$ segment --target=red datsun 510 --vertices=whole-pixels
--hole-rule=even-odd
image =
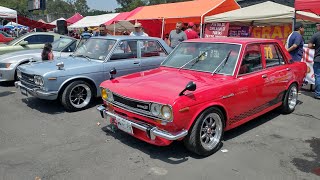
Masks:
[[[225,131],[232,129],[276,108],[280,109],[284,114],[293,112],[297,103],[298,92],[303,83],[307,70],[306,64],[301,62],[292,62],[289,54],[279,40],[242,38],[212,38],[191,40],[181,43],[166,59],[159,68],[129,75],[105,81],[101,85],[101,92],[104,103],[98,109],[109,125],[106,127],[117,128],[137,138],[149,143],[160,146],[165,146],[176,140],[183,140],[188,150],[200,155],[207,156],[218,150]],[[110,75],[115,74],[115,69]]]

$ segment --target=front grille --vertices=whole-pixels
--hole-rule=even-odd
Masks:
[[[144,102],[139,101],[123,97],[116,94],[113,94],[114,101],[115,103],[120,105],[124,105],[137,110],[148,112],[150,112],[150,103]]]
[[[21,76],[20,80],[22,84],[30,88],[34,88],[38,87],[34,82],[34,75],[32,75],[25,73],[21,72]]]

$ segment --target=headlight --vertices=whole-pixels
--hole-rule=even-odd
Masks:
[[[20,80],[22,78],[21,71],[19,70],[17,70],[17,76]]]
[[[102,88],[101,91],[101,96],[103,100],[107,100],[108,97],[106,89]]]
[[[163,107],[162,105],[161,112],[162,118],[164,118],[166,120],[171,120],[172,118],[172,112],[171,107],[170,107],[166,105],[164,105]]]
[[[153,103],[151,105],[151,113],[155,116],[159,116],[161,112],[162,105]]]
[[[12,63],[0,63],[0,68],[9,68]]]
[[[113,101],[114,99],[113,100],[113,95],[111,91],[107,89],[103,88],[101,90],[101,96],[103,99],[104,100]]]
[[[36,85],[43,86],[44,85],[44,81],[42,77],[40,76],[35,75],[34,78],[34,82]]]

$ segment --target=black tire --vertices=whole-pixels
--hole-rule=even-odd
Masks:
[[[292,84],[291,84],[285,94],[284,99],[283,97],[283,102],[280,108],[280,111],[285,114],[287,114],[292,113],[295,109],[296,104],[297,106],[298,92],[298,88],[296,84],[294,83]],[[290,101],[293,97],[294,95],[296,98],[296,100],[294,104],[291,104]]]
[[[211,107],[202,112],[198,118],[197,117],[196,121],[190,129],[188,134],[184,139],[184,143],[187,149],[192,152],[202,156],[208,156],[214,153],[220,148],[222,143],[221,142],[223,138],[225,123],[225,118],[221,110],[215,107]],[[205,120],[209,117],[211,117],[213,114],[218,120],[220,117],[220,128],[220,134],[221,135],[217,134],[216,143],[212,148],[206,148],[201,140],[201,135],[202,131],[201,130]],[[204,131],[202,132],[206,132],[208,131]]]
[[[93,88],[87,82],[83,81],[73,81],[75,82],[71,82],[64,90],[61,97],[61,102],[65,109],[69,111],[77,111],[85,109],[89,106],[93,98]],[[81,95],[81,92],[83,92],[83,95]]]

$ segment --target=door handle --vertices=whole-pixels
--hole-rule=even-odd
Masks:
[[[262,77],[263,78],[267,78],[267,74],[263,74]]]
[[[292,69],[290,68],[286,68],[287,71],[290,71]]]
[[[138,61],[134,61],[133,65],[134,64],[140,64],[140,62]]]

